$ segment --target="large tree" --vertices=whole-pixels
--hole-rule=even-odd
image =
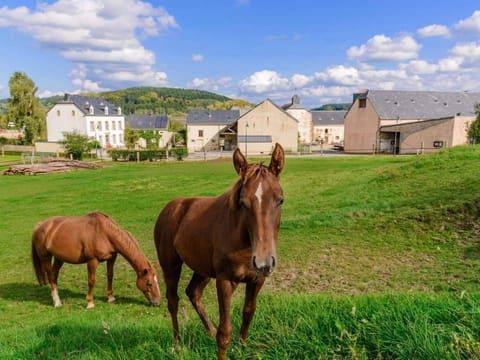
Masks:
[[[13,122],[18,129],[22,129],[25,135],[24,139],[25,143],[31,144],[45,132],[45,109],[41,104],[39,98],[35,97],[38,89],[35,84],[25,73],[20,72],[16,72],[10,77],[9,84],[11,98],[8,99],[7,117],[9,122]]]
[[[480,144],[480,104],[476,104],[475,109],[476,115],[477,115],[476,119],[471,125],[468,131],[468,136],[470,143],[476,144]]]

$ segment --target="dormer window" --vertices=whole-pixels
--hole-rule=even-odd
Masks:
[[[90,105],[89,110],[89,114],[92,115],[94,114],[94,109],[93,105]]]
[[[108,106],[105,106],[104,110],[104,114],[107,115],[109,115],[109,111]]]
[[[117,114],[119,115],[123,114],[122,113],[121,107],[118,107],[117,110]]]

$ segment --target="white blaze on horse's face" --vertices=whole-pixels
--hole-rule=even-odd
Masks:
[[[255,193],[255,195],[258,200],[260,206],[261,206],[262,198],[263,195],[262,182],[259,182],[259,184]]]
[[[252,184],[252,189],[256,188],[250,209],[251,213],[251,220],[254,225],[251,230],[252,246],[252,266],[259,276],[268,276],[273,272],[276,264],[276,250],[279,222],[280,224],[280,208],[279,203],[282,196],[282,192],[280,186],[268,177],[272,176],[268,174],[261,177],[257,185]]]

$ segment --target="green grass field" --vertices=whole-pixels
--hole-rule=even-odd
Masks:
[[[447,359],[480,358],[480,223],[479,170],[480,146],[449,149],[434,155],[412,156],[363,156],[332,158],[288,158],[281,180],[285,197],[279,241],[279,265],[260,294],[257,312],[246,345],[234,340],[227,354],[232,359],[313,359],[354,358]],[[156,263],[152,232],[158,213],[169,200],[179,196],[208,196],[223,193],[237,177],[229,159],[209,162],[146,163],[142,164],[107,164],[103,169],[36,176],[0,176],[0,359],[203,359],[216,357],[216,342],[207,337],[199,320],[183,293],[191,273],[185,268],[180,287],[180,326],[182,345],[173,349],[170,318],[164,302],[160,308],[148,307],[146,299],[135,287],[135,273],[123,258],[118,258],[115,270],[114,291],[119,302],[113,306],[106,303],[106,266],[99,266],[95,291],[95,309],[87,312],[85,297],[87,288],[86,265],[65,265],[60,273],[59,292],[65,306],[53,308],[49,288],[37,286],[30,258],[30,236],[35,223],[54,215],[78,215],[97,210],[107,213],[126,229],[132,232],[151,261]],[[243,286],[235,294],[232,312],[235,336],[240,327]],[[214,322],[218,313],[213,282],[206,289],[205,304]],[[0,163],[0,171],[8,167]]]

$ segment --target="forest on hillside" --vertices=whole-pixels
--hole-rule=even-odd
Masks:
[[[199,109],[207,109],[216,110],[223,109],[227,110],[236,107],[249,107],[253,105],[248,102],[243,100],[229,98],[225,96],[206,91],[189,89],[154,87],[132,87],[132,88],[96,93],[84,93],[79,95],[102,97],[113,104],[122,108],[122,112],[126,115],[133,114],[166,114],[176,116],[186,115],[190,110]],[[48,109],[56,103],[62,100],[63,96],[59,95],[40,99],[40,102]],[[2,99],[0,102],[0,114],[6,112],[8,99]]]

